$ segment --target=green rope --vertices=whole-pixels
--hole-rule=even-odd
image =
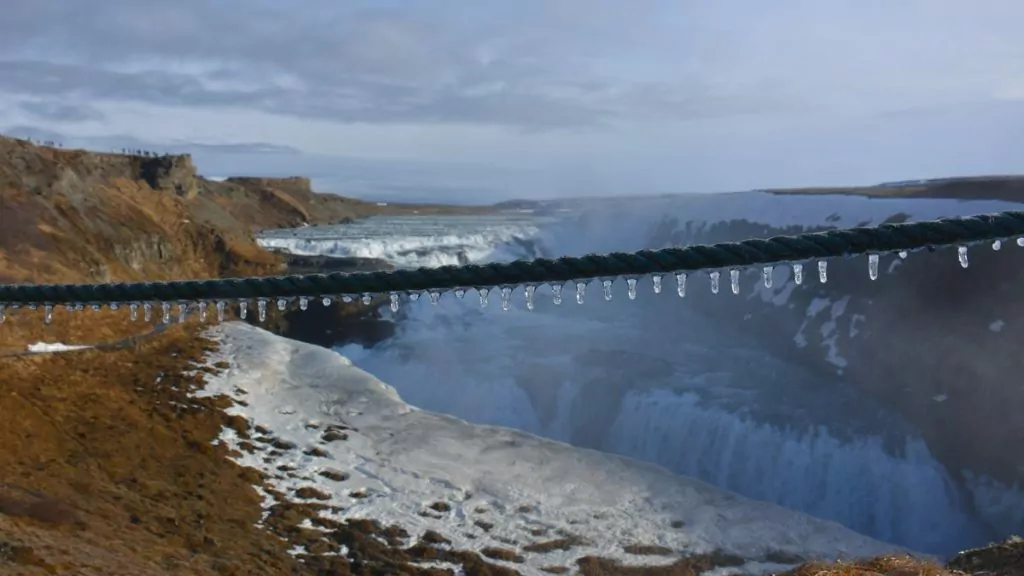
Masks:
[[[119,303],[153,301],[200,301],[310,297],[337,294],[366,294],[438,291],[471,287],[513,286],[523,284],[563,283],[574,280],[604,277],[635,276],[719,268],[735,268],[860,254],[918,250],[1024,236],[1024,211],[1008,211],[1002,213],[838,230],[710,245],[696,245],[626,253],[615,253],[500,263],[361,273],[338,273],[275,277],[259,277],[163,282],[39,285],[0,285],[0,303],[15,304]]]

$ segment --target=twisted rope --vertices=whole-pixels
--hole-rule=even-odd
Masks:
[[[514,286],[521,284],[563,283],[573,280],[601,277],[636,276],[718,268],[732,268],[861,254],[918,250],[1024,236],[1024,211],[1008,211],[1003,213],[846,229],[708,245],[696,245],[626,253],[593,254],[580,257],[526,260],[502,263],[360,273],[342,273],[161,282],[112,283],[102,284],[0,285],[0,303],[15,304],[120,303],[128,302],[263,299],[307,297],[336,294],[365,294],[438,291],[470,287]]]

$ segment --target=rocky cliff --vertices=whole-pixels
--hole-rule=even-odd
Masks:
[[[313,191],[308,177],[278,178],[235,177],[220,182],[199,176],[190,156],[112,154],[38,146],[26,141],[0,136],[0,281],[96,281],[214,277],[220,275],[259,274],[282,270],[285,260],[256,246],[252,233],[263,229],[341,223],[379,214],[448,213],[481,212],[489,209],[414,205],[385,205]]]
[[[238,220],[210,218],[206,201],[198,198],[202,183],[189,156],[145,157],[48,148],[13,139],[0,138],[0,260],[5,264],[0,271],[0,281],[100,281],[205,277],[241,273],[266,273],[281,269],[281,260],[256,246],[248,226]]]
[[[100,153],[38,146],[23,140],[0,137],[0,282],[109,282],[277,274],[293,268],[285,256],[268,252],[255,243],[254,230],[341,222],[382,212],[411,213],[421,208],[414,206],[378,206],[374,203],[314,192],[308,178],[234,178],[219,182],[200,177],[189,155],[161,156]],[[16,350],[40,339],[92,343],[139,332],[144,326],[128,324],[120,315],[69,315],[45,327],[35,313],[10,314],[3,331],[2,349]],[[305,273],[340,263],[303,261],[295,264]],[[283,331],[304,330],[301,316],[281,324]],[[329,313],[320,323],[336,321]]]

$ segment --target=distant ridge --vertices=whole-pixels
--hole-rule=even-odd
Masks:
[[[761,190],[768,193],[783,195],[801,194],[824,195],[856,195],[876,197],[900,197],[951,198],[967,200],[999,200],[1015,202],[1024,202],[1024,175],[982,175],[896,181],[867,186],[783,188]]]

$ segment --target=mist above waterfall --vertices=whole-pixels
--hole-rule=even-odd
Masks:
[[[728,347],[712,328],[663,294],[656,300],[648,293],[636,302],[603,301],[592,286],[592,302],[559,310],[542,300],[533,313],[515,309],[495,320],[496,310],[479,311],[477,302],[446,301],[436,308],[416,304],[400,322],[399,335],[371,350],[342,349],[356,364],[388,382],[411,404],[476,422],[516,428],[577,445],[639,458],[743,494],[837,521],[863,533],[923,551],[942,553],[983,541],[986,535],[968,512],[947,472],[903,421],[837,383],[823,381],[754,350]]]
[[[599,281],[588,284],[582,307],[574,302],[572,284],[567,285],[562,306],[554,306],[549,287],[538,288],[536,310],[526,311],[521,290],[515,291],[511,310],[503,313],[494,298],[484,310],[472,289],[462,301],[447,293],[436,308],[425,301],[406,304],[396,316],[398,327],[395,337],[368,350],[349,345],[339,351],[392,386],[411,404],[478,422],[516,428],[574,444],[646,460],[751,497],[770,501],[836,521],[869,535],[925,552],[946,553],[996,537],[991,518],[981,516],[964,483],[937,458],[919,432],[900,412],[849,385],[839,368],[832,372],[806,368],[778,350],[801,347],[789,325],[780,325],[776,338],[787,346],[764,346],[765,328],[756,336],[750,331],[751,317],[760,307],[787,310],[806,333],[807,318],[829,317],[814,336],[826,362],[843,360],[843,343],[859,322],[836,300],[792,297],[794,285],[786,267],[778,267],[771,291],[759,284],[760,274],[744,272],[740,296],[728,295],[728,280],[723,280],[723,294],[711,296],[706,274],[691,274],[686,299],[677,298],[672,277],[663,278],[664,292],[655,295],[649,278],[639,279],[637,299],[629,301],[623,280],[614,284],[612,300],[605,300]],[[585,209],[578,217],[541,230],[537,238],[549,253],[568,254],[646,248],[696,241],[716,232],[715,224],[747,217],[738,228],[747,236],[793,226],[808,228],[878,222],[894,214],[927,217],[1001,209],[1001,203],[873,201],[857,198],[766,199],[764,194],[703,197],[613,201]],[[730,297],[755,311],[733,318],[718,313]]]

